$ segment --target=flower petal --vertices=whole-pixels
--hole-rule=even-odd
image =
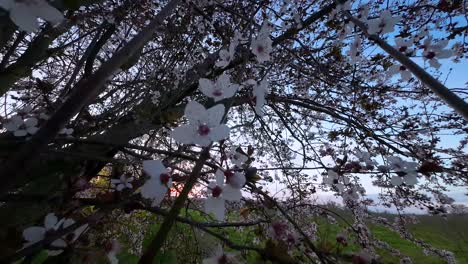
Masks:
[[[216,183],[218,186],[222,186],[224,183],[224,175],[223,171],[222,171],[219,169],[218,168],[215,174],[216,176]]]
[[[167,172],[167,170],[163,164],[160,160],[146,160],[141,164],[143,164],[143,168],[144,172],[148,174],[151,178],[159,181],[160,179],[160,175]]]
[[[207,112],[204,106],[199,103],[195,101],[190,101],[186,106],[184,112],[185,115],[187,119],[188,119],[190,123],[197,123],[200,119],[201,118],[207,116]]]
[[[153,178],[149,180],[145,182],[145,183],[141,188],[141,195],[145,198],[153,200],[153,204],[155,205],[159,205],[164,198],[167,192],[168,188],[164,185],[162,185],[160,179],[155,179]]]
[[[3,126],[6,130],[10,132],[14,132],[14,131],[18,130],[19,126],[20,125],[15,124],[15,123],[11,121],[6,123]]]
[[[37,5],[36,6],[34,11],[37,16],[53,24],[57,24],[63,20],[64,18],[63,14],[58,10],[50,5],[46,2],[45,1],[41,1],[41,3]]]
[[[403,182],[403,181],[402,177],[395,175],[391,178],[391,184],[395,186],[398,186],[402,184]]]
[[[240,86],[236,84],[232,84],[228,86],[224,91],[224,98],[229,98],[235,95],[235,94],[239,88]]]
[[[9,11],[9,10],[13,8],[15,4],[15,1],[13,0],[0,0],[0,7],[4,9]]]
[[[27,135],[28,134],[27,130],[23,129],[19,129],[21,130],[17,130],[14,132],[14,136],[18,137],[22,137]]]
[[[237,189],[241,189],[245,184],[246,182],[246,178],[244,173],[242,172],[235,172],[234,175],[229,178],[229,182],[228,184],[232,187]]]
[[[43,227],[33,226],[32,227],[26,228],[23,232],[23,238],[29,242],[33,242],[34,243],[44,239],[46,231],[47,230]]]
[[[25,121],[24,119],[24,124],[28,127],[33,127],[37,126],[38,122],[38,119],[37,119],[33,117],[29,118],[28,117]]]
[[[17,2],[14,8],[10,10],[10,18],[20,29],[30,33],[36,31],[39,27],[39,23],[38,23],[36,15],[31,12],[35,9],[26,4],[20,3]]]
[[[194,143],[201,146],[206,147],[212,142],[211,138],[207,135],[208,136],[204,136],[197,134],[196,134],[194,138]],[[210,133],[211,135],[211,132]]]
[[[230,186],[232,185],[226,185],[223,187],[222,198],[228,201],[238,201],[242,198],[242,194],[240,190],[241,189],[234,188]]]
[[[211,80],[205,78],[201,78],[200,80],[199,78],[199,89],[205,96],[209,97],[213,97],[214,84],[213,83]]]
[[[217,126],[220,124],[225,112],[225,108],[223,104],[218,104],[212,107],[207,110],[207,118],[208,124],[210,127]]]
[[[205,212],[209,214],[209,213],[213,213],[214,214],[216,219],[220,221],[224,220],[225,212],[225,207],[224,200],[219,198],[209,197],[205,200]]]
[[[193,144],[194,142],[194,138],[196,135],[195,127],[191,125],[182,125],[182,126],[175,128],[171,133],[171,137],[175,139],[178,142],[182,144]]]
[[[405,185],[406,184],[412,186],[416,185],[418,183],[418,179],[417,179],[416,175],[410,174],[411,175],[406,175],[404,178]]]
[[[37,127],[27,127],[26,130],[29,134],[33,135],[40,129]]]
[[[219,141],[225,139],[229,137],[230,129],[227,125],[223,124],[216,127],[212,128],[209,134],[210,139],[213,141]]]
[[[48,213],[50,214],[47,214],[44,220],[44,226],[46,229],[47,230],[53,229],[56,224],[57,224],[58,220],[57,216],[53,213]]]
[[[75,220],[71,219],[67,218],[69,219],[63,219],[63,222],[61,228],[63,228],[61,229],[66,228],[74,224],[75,222]]]

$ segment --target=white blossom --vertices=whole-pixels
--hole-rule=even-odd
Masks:
[[[55,231],[66,228],[70,226],[76,222],[72,219],[63,218],[59,221],[57,217],[54,213],[50,213],[45,216],[44,222],[44,226],[34,226],[26,228],[23,232],[23,237],[27,242],[22,246],[27,247],[40,241],[46,238],[47,232]],[[56,240],[51,243],[51,246],[58,248],[63,248],[67,247],[69,243],[73,242],[84,232],[88,225],[86,224],[73,231],[73,236],[71,240],[66,241],[65,236]],[[59,249],[55,250],[47,250],[49,256],[55,256],[61,254],[64,250]]]
[[[402,80],[407,81],[408,81],[411,79],[412,75],[410,71],[403,65],[399,64],[395,64],[391,66],[390,66],[387,71],[387,75],[391,77],[397,74],[400,74]]]
[[[145,198],[151,199],[153,202],[153,206],[157,206],[161,203],[165,196],[168,190],[172,185],[172,179],[167,168],[164,167],[163,163],[159,160],[144,160],[143,163],[143,168],[144,172],[150,176],[150,179],[145,182],[141,188],[141,195]]]
[[[385,10],[380,14],[379,18],[368,20],[368,33],[372,35],[373,34],[381,34],[390,33],[394,31],[394,26],[400,21],[401,17],[397,16],[393,17],[390,11],[389,10]]]
[[[411,38],[407,40],[404,39],[400,37],[396,37],[395,40],[396,48],[402,53],[408,56],[412,55],[412,54],[414,50],[410,48],[413,46],[413,39]]]
[[[189,124],[178,127],[172,131],[171,136],[180,143],[185,144],[197,144],[203,146],[208,146],[211,142],[229,138],[229,127],[224,124],[220,124],[224,115],[225,109],[223,104],[219,104],[206,110],[204,106],[194,101],[190,101],[185,108],[185,117],[189,120]]]
[[[239,42],[242,38],[241,34],[239,32],[235,32],[235,35],[230,44],[228,50],[224,49],[220,50],[219,54],[219,58],[220,60],[215,63],[216,66],[222,68],[227,67],[234,57],[235,53],[235,50],[239,43]]]
[[[23,120],[22,116],[17,115],[13,115],[9,120],[9,121],[4,124],[4,128],[8,131],[13,132],[14,136],[20,137],[27,136],[28,134],[32,135],[36,133],[39,129],[37,126],[38,124],[38,119],[33,117],[28,118]]]
[[[408,162],[403,160],[399,157],[392,156],[387,158],[390,169],[396,170],[399,175],[395,175],[391,177],[391,182],[394,186],[398,186],[404,183],[411,186],[417,184],[418,180],[417,177],[417,168],[418,164],[414,162]]]
[[[39,24],[36,18],[41,18],[53,24],[56,24],[60,22],[64,19],[63,15],[60,11],[48,4],[48,2],[44,0],[0,0],[0,7],[8,11],[11,19],[21,30],[28,32],[33,32],[39,28]]]
[[[324,177],[323,180],[323,184],[335,187],[337,188],[339,192],[343,192],[345,187],[345,185],[349,184],[349,179],[345,176],[340,177],[336,172],[332,170],[328,170],[327,175],[327,177]]]
[[[242,198],[242,194],[239,188],[235,188],[228,184],[224,185],[224,174],[219,168],[216,172],[216,182],[210,182],[208,186],[208,196],[205,200],[205,212],[214,214],[216,219],[220,221],[224,220],[225,214],[225,201],[238,201]]]
[[[270,61],[270,54],[272,51],[272,41],[270,37],[270,32],[269,27],[267,22],[265,22],[256,38],[252,41],[251,45],[252,53],[255,55],[258,62],[261,63],[265,62]]]
[[[202,93],[208,97],[213,98],[215,102],[217,102],[223,99],[232,97],[236,93],[239,88],[239,85],[230,83],[230,76],[226,74],[223,74],[214,82],[208,79],[202,78],[199,81],[199,88]]]
[[[248,159],[249,158],[245,155],[239,152],[234,148],[232,148],[228,154],[228,156],[233,164],[239,167],[241,167]]]
[[[351,64],[353,64],[359,61],[360,61],[361,57],[360,58],[361,51],[360,53],[361,47],[361,42],[362,42],[361,38],[357,35],[354,37],[354,41],[352,42],[348,51],[348,55],[350,56],[350,60]]]
[[[125,175],[121,175],[119,179],[111,179],[111,186],[115,188],[117,191],[121,191],[126,188],[131,189],[133,188],[133,185],[130,183],[135,179],[132,177],[128,177]]]
[[[448,44],[448,40],[441,40],[437,42],[433,42],[433,41],[432,37],[427,37],[424,41],[423,46],[424,50],[423,55],[423,59],[428,62],[430,66],[439,69],[441,65],[437,59],[439,59],[450,58],[453,54],[452,50],[445,48]]]
[[[224,174],[226,177],[226,183],[232,187],[236,189],[240,189],[245,185],[246,181],[245,173],[240,171],[233,171],[235,172],[228,170],[230,171],[226,171]]]

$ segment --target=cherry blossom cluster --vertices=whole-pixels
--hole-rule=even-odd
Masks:
[[[27,242],[22,246],[27,247],[40,241],[46,238],[47,235],[59,231],[68,227],[75,223],[74,219],[64,218],[58,221],[58,217],[54,213],[50,213],[45,216],[44,222],[44,226],[34,226],[26,228],[23,232],[23,237]],[[84,224],[72,232],[71,235],[65,235],[61,238],[57,239],[50,244],[53,247],[58,249],[53,249],[47,250],[48,255],[53,256],[58,255],[62,253],[64,249],[74,242],[79,236],[85,232],[88,227],[88,224]]]
[[[439,40],[435,41],[432,36],[428,36],[428,30],[424,28],[419,31],[407,37],[395,37],[394,40],[396,49],[406,56],[415,57],[417,51],[421,51],[420,55],[432,68],[439,69],[441,65],[438,59],[447,59],[454,55],[458,45],[455,45],[451,48],[447,48],[449,42],[448,39]],[[357,18],[362,22],[367,25],[367,33],[370,35],[381,35],[393,33],[396,25],[402,20],[401,16],[392,14],[392,12],[387,9],[381,12],[377,18],[368,19],[369,13],[368,5],[364,5],[357,8]],[[347,52],[350,62],[353,64],[357,63],[363,59],[362,48],[363,42],[359,33],[355,33],[354,38]],[[399,74],[402,80],[409,81],[413,76],[406,66],[395,63],[387,68],[385,74],[386,78],[390,78],[395,75]],[[332,17],[352,11],[351,1],[347,1],[343,4],[339,4],[331,14]],[[352,32],[354,26],[354,22],[346,22],[338,37],[341,41]]]
[[[26,106],[20,110],[14,115],[9,118],[3,125],[4,130],[5,128],[7,132],[12,132],[14,136],[18,137],[22,137],[34,135],[39,130],[41,123],[42,123],[49,119],[49,117],[46,113],[39,111],[33,111],[33,108],[30,106]],[[74,128],[64,128],[59,131],[59,135],[69,136],[70,138],[74,131]]]

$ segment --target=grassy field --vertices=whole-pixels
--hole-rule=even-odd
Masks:
[[[468,215],[452,215],[445,219],[439,216],[417,215],[419,223],[407,226],[414,237],[422,240],[436,248],[449,250],[455,254],[458,264],[468,264]],[[202,258],[212,254],[212,250],[204,246],[215,245],[219,242],[216,239],[185,224],[177,223],[171,231],[162,253],[154,263],[159,264],[174,264],[178,263],[191,264],[201,263]],[[397,233],[383,226],[370,225],[371,231],[374,237],[385,242],[405,255],[411,257],[415,264],[427,264],[446,263],[441,259],[435,256],[424,256],[422,249],[414,244],[401,238]],[[350,255],[359,251],[359,247],[353,243],[353,239],[349,238],[348,247],[338,247],[335,236],[343,231],[343,221],[333,225],[322,218],[314,218],[309,220],[318,224],[316,246],[323,251],[331,253],[343,253]],[[252,245],[258,231],[257,228],[250,227],[240,230],[235,228],[211,229],[230,238],[230,240],[238,244]],[[129,252],[129,248],[134,244],[121,235],[119,239],[124,246],[124,250],[119,255],[120,263],[137,264],[138,256]],[[143,248],[147,247],[150,241],[158,230],[162,219],[158,218],[153,220],[148,229],[141,230],[145,234],[142,243]],[[379,250],[380,262],[386,264],[400,264],[400,259],[383,250]],[[249,252],[243,255],[249,263],[266,263],[259,261],[258,254]],[[192,211],[187,215],[183,215],[197,221],[204,221],[203,217],[198,213]],[[43,263],[48,256],[41,253],[32,263],[39,264]],[[108,263],[104,255],[96,258],[94,263]],[[387,214],[374,214],[392,221],[395,215]],[[344,212],[339,213],[346,218],[351,218]],[[240,221],[237,217],[233,215],[233,221]],[[72,263],[81,263],[77,261]]]
[[[415,217],[419,220],[419,223],[409,225],[408,228],[415,238],[420,239],[438,249],[443,249],[448,250],[454,253],[459,264],[468,264],[468,215],[453,215],[445,219],[439,216],[419,215]],[[426,264],[445,263],[441,258],[432,255],[428,256],[424,255],[421,248],[409,241],[401,238],[399,234],[385,227],[381,226],[371,225],[371,233],[378,239],[387,242],[389,245],[398,250],[403,254],[411,257],[414,263]],[[319,222],[319,244],[323,249],[336,247],[335,237],[340,231],[339,227],[323,222]],[[400,259],[383,250],[377,251],[381,256],[382,263],[400,263]],[[358,247],[354,245],[349,245],[341,250],[350,253],[356,251]],[[377,214],[388,219],[392,219],[396,216],[388,214]]]

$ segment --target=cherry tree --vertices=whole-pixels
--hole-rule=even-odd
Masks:
[[[412,263],[410,258],[372,234],[369,224],[387,227],[446,263],[457,263],[453,253],[433,246],[413,236],[406,227],[413,219],[400,213],[395,221],[373,216],[367,208],[378,204],[404,212],[407,207],[417,207],[434,214],[463,211],[450,196],[450,189],[468,186],[467,126],[468,112],[466,88],[451,86],[450,67],[456,64],[466,65],[466,8],[463,1],[367,1],[319,0],[315,1],[117,0],[0,0],[0,92],[4,99],[1,105],[0,155],[0,241],[6,241],[0,251],[0,262],[29,261],[44,251],[49,262],[66,263],[73,261],[85,262],[98,256],[112,263],[119,263],[119,253],[129,247],[118,238],[130,229],[120,226],[130,218],[144,230],[150,225],[140,219],[157,219],[158,227],[144,248],[132,249],[139,263],[152,263],[170,247],[171,232],[176,224],[189,225],[210,249],[206,253],[195,256],[200,263],[246,263],[253,255],[258,262],[287,263],[374,263],[381,260],[377,250],[384,250],[400,258],[402,263]],[[337,248],[331,251],[318,246],[317,235],[320,226],[311,220],[317,218],[332,223],[342,230],[336,238]],[[335,195],[352,216],[351,220],[315,201],[316,194],[325,192]],[[255,240],[239,244],[227,230],[255,230]],[[379,200],[371,199],[365,193],[370,184],[380,189]],[[360,248],[350,255],[339,250],[351,243]],[[278,184],[283,192],[273,191]]]

